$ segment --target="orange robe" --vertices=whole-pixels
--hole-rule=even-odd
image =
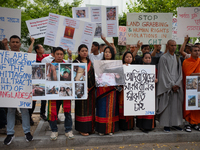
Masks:
[[[196,60],[191,57],[185,60],[184,61],[182,66],[183,72],[183,81],[185,92],[186,90],[186,76],[190,76],[193,73],[200,73],[200,58],[197,58]],[[183,115],[184,119],[190,123],[191,124],[199,124],[200,122],[200,110],[187,110],[186,112],[186,105],[185,107],[186,99],[186,94],[184,95],[185,99],[183,107]]]

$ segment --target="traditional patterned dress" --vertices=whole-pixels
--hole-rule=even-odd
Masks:
[[[87,65],[88,63],[87,67],[88,81],[87,79],[88,85],[88,98],[85,100],[76,100],[75,103],[75,129],[80,132],[86,133],[90,133],[94,132],[95,118],[95,82],[94,71],[93,66],[90,60],[88,60]],[[75,59],[74,63],[80,63],[80,61],[76,60]]]
[[[119,108],[117,96],[117,92],[114,86],[111,86],[107,87],[98,87],[97,90],[97,98],[96,117],[96,130],[97,132],[107,134],[117,132],[119,129]]]
[[[123,89],[120,93],[119,91],[119,125],[120,129],[125,131],[128,130],[134,129],[134,116],[124,116],[124,91]]]

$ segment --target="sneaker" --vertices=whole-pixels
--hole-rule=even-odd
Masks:
[[[47,121],[47,117],[43,114],[40,115],[41,119],[44,119],[42,120]]]
[[[33,137],[30,132],[29,132],[25,134],[26,141],[29,142],[33,140]]]
[[[170,127],[164,127],[164,132],[169,133],[170,131]]]
[[[185,125],[184,130],[187,132],[191,132],[192,130],[191,131],[191,126],[189,125]]]
[[[172,128],[178,131],[183,131],[183,129],[181,127],[177,126],[172,126]]]
[[[14,134],[12,135],[7,135],[7,136],[4,141],[4,145],[10,145],[14,138],[15,138]]]
[[[74,136],[72,131],[70,131],[64,134],[66,135],[65,136],[69,138],[67,139],[74,139]]]
[[[198,125],[192,125],[192,128],[198,131],[200,131],[200,129]]]
[[[52,140],[57,140],[58,134],[58,132],[52,132],[50,138]]]
[[[110,136],[114,135],[112,134],[114,133],[109,133]]]

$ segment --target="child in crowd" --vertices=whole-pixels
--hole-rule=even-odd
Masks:
[[[144,116],[137,116],[136,119],[136,126],[142,131],[146,133],[147,133],[152,130],[154,129],[156,124],[155,123],[154,115],[148,115]],[[151,54],[148,52],[147,52],[143,54],[142,60],[144,65],[150,65],[151,63]],[[157,77],[155,80],[155,83],[159,82],[158,81]]]
[[[57,125],[58,113],[59,108],[62,103],[64,111],[65,119],[64,124],[65,130],[65,134],[69,139],[73,139],[74,137],[72,130],[72,126],[71,109],[71,101],[69,100],[49,100],[48,103],[48,118],[49,122],[52,132],[50,138],[52,140],[56,140],[58,136],[58,129]],[[53,53],[53,57],[56,58],[51,62],[54,63],[65,63],[64,59],[63,61],[65,51],[60,47],[58,47],[54,49]]]
[[[124,92],[123,87],[122,85],[122,90],[123,91],[119,92],[119,125],[120,129],[126,131],[126,130],[130,130],[134,129],[134,116],[124,116]],[[123,56],[122,60],[124,65],[127,65],[134,64],[134,58],[131,52],[130,51],[126,51],[123,55]]]

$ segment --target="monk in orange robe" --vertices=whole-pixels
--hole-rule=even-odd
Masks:
[[[200,57],[199,59],[200,54],[200,50],[197,46],[193,46],[192,48],[191,46],[191,57],[187,59],[185,59],[182,66],[183,72],[183,79],[184,87],[186,90],[186,76],[200,76]],[[200,110],[186,110],[186,96],[185,94],[185,99],[183,108],[183,116],[186,121],[189,122],[190,125],[185,125],[185,131],[190,132],[191,132],[191,127],[195,129],[196,130],[200,131],[200,129],[198,125],[200,122]]]

